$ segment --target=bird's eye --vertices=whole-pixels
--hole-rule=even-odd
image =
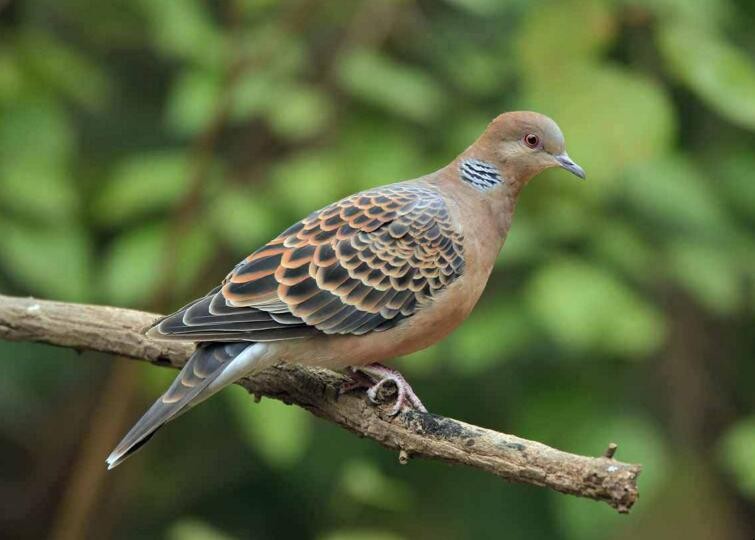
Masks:
[[[526,134],[523,140],[525,144],[529,147],[534,149],[534,148],[538,147],[540,143],[540,139],[537,135],[533,134]]]

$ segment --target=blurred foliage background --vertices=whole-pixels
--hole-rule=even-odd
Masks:
[[[583,184],[561,171],[550,171],[532,183],[522,197],[513,229],[486,293],[470,320],[442,344],[398,363],[433,411],[595,456],[616,440],[619,459],[644,463],[640,501],[629,516],[619,516],[604,505],[509,483],[479,472],[428,462],[399,466],[396,455],[278,402],[253,403],[243,390],[233,387],[162,431],[144,452],[110,474],[103,471],[105,454],[176,373],[109,357],[27,344],[0,343],[0,537],[5,538],[163,538],[174,540],[309,538],[320,540],[370,540],[486,538],[573,540],[682,537],[690,539],[751,538],[755,527],[755,84],[755,4],[746,0],[428,1],[200,0],[0,0],[0,291],[11,294],[169,311],[214,286],[234,263],[309,211],[357,190],[430,172],[452,159],[502,110],[533,109],[555,117],[566,134],[570,154],[588,171]]]

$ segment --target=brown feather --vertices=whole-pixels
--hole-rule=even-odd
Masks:
[[[224,337],[250,340],[279,338],[278,330],[294,331],[299,326],[329,334],[363,334],[377,328],[387,329],[431,303],[434,298],[463,273],[463,236],[453,223],[443,198],[429,185],[402,183],[372,190],[349,197],[311,214],[242,261],[226,279],[221,289],[195,307],[190,306],[165,320],[157,329],[158,333],[195,339]],[[281,314],[289,319],[272,318],[268,312]]]

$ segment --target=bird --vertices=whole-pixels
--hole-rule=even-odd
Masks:
[[[105,462],[111,470],[144,445],[162,426],[235,381],[282,362],[342,370],[349,374],[344,392],[363,386],[374,403],[385,384],[396,385],[395,401],[389,412],[392,417],[406,410],[428,411],[404,377],[396,369],[383,365],[385,361],[426,348],[444,338],[467,318],[483,291],[509,231],[520,191],[530,180],[545,169],[560,167],[583,179],[586,172],[569,157],[561,129],[550,117],[530,111],[506,112],[494,118],[476,141],[445,167],[421,177],[369,189],[344,198],[306,216],[237,264],[216,288],[172,314],[158,320],[145,332],[149,338],[195,342],[197,347],[169,388],[148,410],[118,444]]]

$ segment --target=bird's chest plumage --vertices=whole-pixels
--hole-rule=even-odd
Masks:
[[[448,213],[449,237],[455,237],[463,254],[463,271],[450,277],[445,287],[422,301],[420,308],[414,314],[388,329],[356,336],[342,335],[319,336],[299,342],[281,344],[288,350],[283,355],[289,361],[334,368],[384,361],[423,349],[443,339],[462,323],[469,315],[482,294],[493,267],[505,235],[491,218],[496,218],[499,209],[484,198],[470,198],[446,191],[443,196]]]
[[[470,197],[465,194],[458,194],[449,201],[449,208],[459,229],[459,234],[464,237],[463,245],[465,266],[463,275],[446,291],[448,306],[437,311],[447,318],[445,324],[439,324],[440,328],[447,333],[463,322],[470,314],[483,292],[493,269],[510,227],[514,210],[514,199],[507,197]]]
[[[451,284],[448,288],[432,300],[432,304],[387,330],[358,336],[325,335],[306,340],[285,342],[275,346],[281,348],[280,357],[287,361],[335,369],[385,361],[421,350],[436,343],[447,336],[466,319],[480,295],[483,289],[463,276]]]

